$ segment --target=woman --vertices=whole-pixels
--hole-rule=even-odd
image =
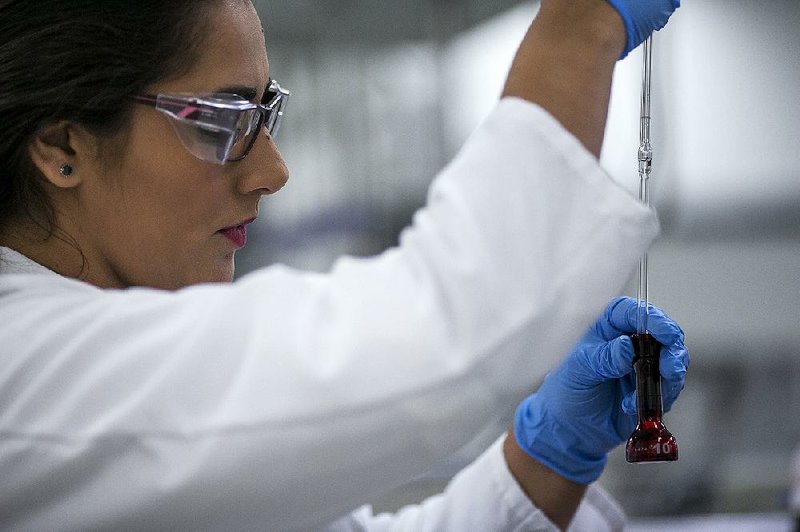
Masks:
[[[261,196],[279,191],[288,179],[285,166],[272,140],[287,93],[272,81],[260,22],[249,0],[46,0],[0,0],[0,159],[3,163],[0,191],[0,357],[0,526],[13,529],[514,530],[568,526],[607,455],[633,428],[630,368],[634,306],[629,299],[616,299],[535,394],[520,403],[621,286],[658,229],[654,215],[610,182],[597,165],[614,62],[665,23],[678,2],[545,1],[514,62],[501,104],[432,186],[429,202],[402,237],[400,246],[372,259],[341,259],[326,276],[268,267],[231,284],[235,251],[243,245]],[[414,477],[458,449],[491,420],[519,403],[515,428],[454,479],[444,494],[393,515],[374,516],[364,502]],[[688,361],[680,327],[654,308],[650,331],[663,343],[662,362],[667,407],[677,398]],[[576,519],[600,517],[600,489],[592,487]]]

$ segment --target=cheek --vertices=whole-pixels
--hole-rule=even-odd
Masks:
[[[214,179],[201,175],[189,175],[185,167],[181,173],[162,164],[148,167],[141,167],[121,195],[122,203],[127,219],[132,222],[132,229],[146,233],[154,241],[165,241],[176,249],[185,248],[203,238],[207,237],[216,230],[213,226],[219,191],[214,190]]]
[[[128,278],[135,284],[173,288],[198,282],[215,281],[229,281],[233,273],[233,254],[217,232],[227,220],[224,206],[231,204],[232,182],[220,167],[196,159],[183,148],[168,124],[149,123],[155,135],[149,134],[144,127],[134,129],[128,141],[122,162],[108,181],[113,182],[104,201],[114,213],[112,223],[107,225],[108,236],[107,245],[113,247],[117,265],[126,269]]]
[[[188,164],[175,158],[154,157],[142,159],[127,167],[119,187],[115,190],[111,199],[115,205],[116,219],[117,238],[135,254],[150,261],[162,256],[174,263],[184,260],[201,260],[198,256],[218,228],[214,225],[216,220],[215,211],[220,203],[219,199],[222,192],[216,189],[221,181],[218,176],[210,176],[202,169],[195,169],[192,160]]]
[[[163,120],[158,123],[149,125],[156,134],[142,134],[132,136],[125,162],[125,174],[123,196],[132,208],[139,209],[142,216],[157,224],[161,221],[172,221],[164,230],[181,226],[193,227],[199,225],[201,220],[213,215],[214,200],[222,191],[217,190],[223,183],[213,166],[198,160],[186,151],[167,122]]]

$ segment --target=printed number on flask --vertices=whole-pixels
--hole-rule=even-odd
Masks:
[[[655,447],[655,450],[656,454],[667,454],[671,453],[671,447],[670,443],[666,442],[667,443],[656,443],[654,447]]]

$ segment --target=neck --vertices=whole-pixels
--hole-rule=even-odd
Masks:
[[[56,227],[50,230],[32,220],[7,224],[0,233],[0,245],[10,248],[49,269],[64,276],[79,279],[97,284],[88,278],[88,263],[77,242],[62,230]]]

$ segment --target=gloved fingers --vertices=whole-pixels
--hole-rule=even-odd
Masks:
[[[672,381],[662,379],[661,385],[662,395],[662,408],[663,412],[669,412],[671,408],[684,388],[685,382],[684,378]],[[623,412],[629,415],[636,415],[637,411],[637,403],[636,392],[635,389],[624,395],[621,405]]]
[[[659,366],[662,379],[662,401],[664,413],[669,411],[683,389],[684,389],[686,372],[690,363],[690,357],[687,348],[681,344],[662,348],[660,356]]]
[[[625,414],[632,415],[636,415],[637,409],[636,395],[634,391],[624,396],[622,403],[622,409]]]
[[[635,380],[633,375],[628,375],[620,381],[621,390],[623,397],[621,404],[621,407],[624,413],[628,415],[636,415],[637,411],[636,397]]]
[[[636,408],[635,387],[633,375],[629,375],[620,380],[620,392],[621,396],[620,407],[622,411],[617,413],[615,423],[617,430],[620,443],[624,442],[630,435],[636,426],[637,422]]]
[[[622,296],[613,299],[608,305],[595,324],[593,329],[597,336],[606,341],[609,341],[619,336],[623,335],[630,334],[636,331],[635,315],[636,305],[636,300],[629,297]],[[632,308],[634,320],[632,323],[627,317]]]
[[[667,346],[677,344],[683,344],[685,337],[684,330],[661,309],[650,304],[648,308],[647,327],[648,332],[660,343]]]
[[[624,334],[632,334],[636,332],[638,315],[637,308],[637,300],[629,297],[618,297],[611,302],[595,325],[595,330],[599,336],[605,340],[610,340],[615,337]],[[648,331],[656,340],[665,345],[669,345],[677,343],[683,343],[685,335],[680,326],[661,309],[649,303],[647,321]]]
[[[620,57],[620,60],[650,36],[652,32],[662,29],[666,24],[672,14],[680,5],[680,0],[652,0],[645,2],[638,0],[607,0],[610,5],[617,11],[623,22],[626,32],[626,45]]]
[[[659,369],[663,379],[672,380],[685,379],[685,375],[690,364],[690,356],[687,349],[683,343],[676,343],[678,344],[666,345],[661,348],[659,359]]]
[[[594,384],[608,380],[620,378],[631,373],[634,351],[631,339],[627,336],[620,336],[600,345],[595,349],[586,349],[585,354],[585,361],[588,366],[590,378],[588,384]]]
[[[684,345],[669,347],[662,347],[659,366],[661,375],[662,407],[664,412],[668,412],[684,388],[686,371],[690,362],[690,356]],[[636,414],[636,394],[634,382],[631,375],[629,389],[623,386],[622,410],[627,414]]]
[[[668,412],[684,388],[685,383],[685,379],[677,379],[673,381],[662,379],[661,388],[662,386],[662,407],[664,412]]]

